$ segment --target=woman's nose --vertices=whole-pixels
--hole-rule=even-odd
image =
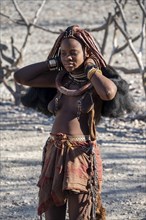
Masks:
[[[71,55],[67,55],[66,58],[68,60],[72,60],[72,59]]]

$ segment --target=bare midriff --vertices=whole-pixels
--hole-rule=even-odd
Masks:
[[[89,135],[89,128],[87,124],[87,117],[82,117],[82,121],[83,120],[80,124],[80,121],[75,117],[70,115],[65,112],[65,117],[62,116],[62,114],[58,113],[55,119],[52,129],[51,133],[64,133],[66,134],[75,136],[76,135]]]

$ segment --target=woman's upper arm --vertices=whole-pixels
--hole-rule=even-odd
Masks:
[[[55,79],[57,75],[58,71],[58,70],[53,71],[49,71],[48,66],[46,63],[47,62],[39,62],[41,63],[37,63],[26,66],[20,69],[14,73],[14,77],[16,81],[17,82],[21,84],[26,85],[32,87],[55,87]]]

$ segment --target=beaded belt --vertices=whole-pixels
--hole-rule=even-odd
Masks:
[[[72,142],[76,142],[80,141],[78,142],[83,141],[84,142],[85,141],[89,141],[90,139],[90,135],[75,135],[77,136],[69,135],[61,133],[54,134],[50,133],[50,139],[55,140],[59,140],[57,141],[62,140],[68,140]]]

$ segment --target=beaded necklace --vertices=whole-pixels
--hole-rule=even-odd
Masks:
[[[88,82],[80,88],[78,89],[68,89],[64,86],[62,84],[63,77],[64,77],[66,73],[65,72],[61,72],[57,75],[56,80],[56,86],[59,91],[63,94],[69,96],[78,96],[82,94],[93,86],[90,84],[92,83]],[[72,77],[74,80],[75,81],[81,83],[88,81],[86,80],[84,80],[86,79],[82,77],[82,80],[81,77],[77,79],[78,78],[75,78],[73,74],[69,74],[71,78]]]
[[[86,82],[87,82],[87,78],[85,73],[77,74],[77,75],[70,73],[69,72],[69,77],[75,81],[76,82],[82,83],[83,81],[83,83]]]

